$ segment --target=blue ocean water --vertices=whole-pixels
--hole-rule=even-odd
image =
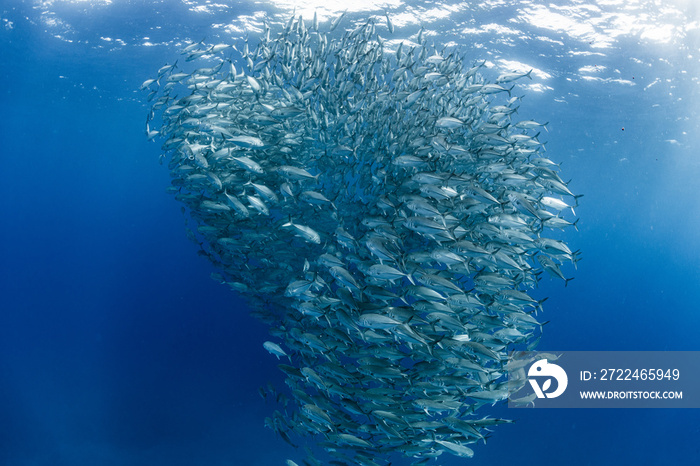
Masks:
[[[159,145],[147,142],[144,133],[148,104],[138,88],[162,66],[179,58],[179,50],[190,41],[241,43],[244,36],[257,37],[265,16],[277,27],[291,15],[295,3],[132,2],[52,1],[14,2],[0,6],[1,201],[4,214],[0,237],[0,465],[282,465],[288,457],[300,463],[306,452],[293,449],[262,424],[274,408],[258,396],[258,386],[284,383],[275,361],[261,346],[269,338],[266,327],[251,317],[235,293],[208,278],[215,269],[186,237],[179,204],[164,190],[169,184],[168,170],[158,164]],[[539,348],[555,350],[700,350],[697,294],[700,289],[700,199],[698,195],[700,131],[700,18],[694,2],[600,2],[484,2],[480,4],[388,1],[344,4],[300,2],[296,9],[309,19],[316,7],[323,26],[348,7],[347,24],[389,12],[396,27],[394,38],[408,38],[424,25],[433,43],[456,47],[473,60],[487,60],[486,74],[493,81],[500,72],[533,69],[533,81],[520,81],[514,93],[524,95],[518,117],[550,123],[540,138],[574,192],[584,194],[577,211],[579,232],[569,229],[559,236],[583,256],[569,286],[545,276],[535,294],[549,297],[543,309],[547,325]],[[498,427],[486,445],[476,445],[473,465],[516,463],[526,465],[696,464],[700,459],[698,413],[693,410],[513,410],[497,405],[483,413],[515,419],[517,423]],[[467,460],[443,455],[436,464],[465,464]]]

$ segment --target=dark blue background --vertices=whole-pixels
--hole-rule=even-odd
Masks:
[[[97,7],[56,4],[55,15],[69,19],[73,29],[57,39],[33,6],[22,2],[0,14],[14,23],[0,32],[0,207],[0,465],[281,465],[287,457],[300,463],[305,452],[293,450],[262,423],[275,407],[266,405],[256,390],[267,383],[283,384],[275,359],[262,349],[268,330],[251,317],[233,292],[208,278],[214,269],[186,238],[179,204],[164,191],[169,184],[167,169],[158,165],[159,146],[146,141],[143,133],[147,106],[137,88],[161,66],[178,58],[176,44],[140,47],[144,35],[156,44],[172,37],[200,39],[210,33],[211,16],[193,14],[180,4],[128,4]],[[584,255],[568,287],[546,277],[534,295],[546,297],[544,320],[550,320],[539,350],[699,350],[700,218],[697,88],[685,51],[672,46],[654,48],[624,37],[600,61],[612,75],[637,82],[637,86],[571,79],[590,59],[562,58],[544,45],[524,41],[517,47],[478,48],[464,37],[464,50],[476,58],[517,57],[551,73],[551,91],[526,95],[518,117],[548,122],[547,156],[559,162],[572,191],[585,194],[577,211],[580,230],[559,235]],[[530,465],[697,464],[700,459],[700,414],[694,410],[510,410],[499,406],[482,410],[486,414],[517,419],[517,423],[500,427],[469,463]],[[445,455],[438,464],[463,464],[467,461]],[[124,39],[126,46],[102,40],[101,36]],[[633,55],[653,67],[629,60]],[[658,77],[661,84],[643,89]],[[234,13],[248,13],[242,5]]]

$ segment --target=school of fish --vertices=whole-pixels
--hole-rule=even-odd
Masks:
[[[265,422],[293,446],[298,436],[313,435],[333,459],[330,464],[381,465],[398,455],[410,457],[416,466],[444,454],[473,457],[473,443],[486,440],[491,426],[511,421],[475,414],[478,407],[508,399],[506,368],[513,348],[534,348],[541,335],[541,324],[535,316],[542,303],[529,295],[544,272],[569,283],[561,266],[578,261],[578,253],[545,233],[569,227],[578,200],[558,174],[558,165],[546,157],[537,135],[547,123],[513,120],[521,98],[510,95],[515,80],[531,78],[529,73],[506,73],[490,84],[479,73],[484,63],[467,64],[456,50],[430,48],[422,30],[410,40],[390,42],[379,35],[394,32],[392,20],[370,20],[340,33],[341,16],[331,23],[329,32],[320,32],[317,17],[307,23],[293,16],[276,35],[268,26],[255,46],[193,43],[183,48],[184,62],[207,60],[215,66],[186,72],[176,64],[165,66],[142,86],[153,105],[147,119],[147,138],[163,138],[162,150],[172,178],[171,190],[196,225],[187,233],[221,272],[214,275],[248,300],[254,315],[269,324],[272,338],[262,346],[279,359],[292,397]],[[304,463],[318,464],[311,456]]]

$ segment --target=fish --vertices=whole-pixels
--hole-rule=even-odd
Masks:
[[[367,313],[369,314],[364,314],[359,317],[357,323],[362,327],[378,329],[388,329],[393,328],[401,324],[401,322],[397,320],[390,317],[379,314],[373,313]]]
[[[388,13],[385,14],[387,27],[389,31],[389,32],[393,34],[395,29],[393,24],[390,18]]]
[[[533,70],[531,68],[528,72],[524,73],[513,72],[509,73],[504,73],[498,76],[495,83],[506,83],[514,81],[526,77],[532,80],[532,76],[531,75]]]
[[[321,240],[320,235],[316,231],[309,227],[304,225],[296,224],[290,219],[290,221],[281,226],[286,227],[291,227],[296,230],[296,235],[302,238],[311,243],[320,244]]]
[[[279,360],[280,356],[289,357],[289,355],[277,344],[273,342],[267,341],[263,343],[263,347],[271,354],[275,356],[276,356]]]
[[[565,286],[567,286],[569,281],[573,280],[573,278],[566,278],[560,268],[549,256],[542,254],[537,256],[538,262],[542,265],[543,269],[548,272],[552,276],[564,280]]]
[[[253,136],[241,135],[229,137],[226,140],[236,146],[246,148],[261,148],[265,146],[264,142],[260,138]]]
[[[439,128],[443,128],[452,129],[462,127],[464,124],[464,122],[457,118],[451,117],[443,117],[437,120],[436,125]]]
[[[346,14],[347,12],[347,10],[346,10],[339,16],[332,21],[330,26],[330,30],[331,32],[335,30],[342,20]]]
[[[545,299],[533,299],[532,292],[545,272],[569,285],[569,268],[581,255],[562,240],[560,231],[577,226],[574,210],[580,198],[563,179],[556,154],[546,157],[538,133],[549,124],[518,117],[523,111],[513,83],[531,73],[504,73],[491,81],[484,61],[471,59],[455,49],[429,45],[423,28],[407,42],[384,41],[380,16],[356,22],[337,32],[345,12],[323,26],[316,15],[308,22],[292,15],[277,31],[265,24],[259,40],[234,44],[189,43],[182,51],[184,59],[165,66],[141,85],[151,106],[148,113],[146,139],[162,142],[160,155],[171,175],[170,191],[188,216],[188,235],[218,270],[213,276],[247,302],[252,314],[269,326],[271,338],[262,347],[277,358],[292,400],[264,391],[265,398],[283,405],[264,421],[286,443],[297,445],[296,437],[309,436],[329,455],[331,464],[386,465],[399,455],[423,465],[440,455],[474,457],[473,444],[490,436],[489,428],[509,421],[476,416],[483,405],[505,402],[511,396],[503,375],[513,360],[509,349],[534,347],[542,336]],[[395,33],[396,27],[386,12],[386,29]],[[305,464],[321,464],[310,455]]]
[[[261,174],[264,172],[263,168],[256,162],[248,157],[244,156],[239,157],[235,157],[231,156],[231,160],[235,162],[242,168],[249,171],[254,173]]]

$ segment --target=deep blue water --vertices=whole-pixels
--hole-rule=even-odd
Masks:
[[[216,25],[243,25],[259,9],[286,19],[292,10],[244,3],[192,12],[195,2],[11,2],[0,7],[0,205],[3,211],[0,244],[0,465],[282,465],[287,457],[300,463],[305,453],[291,448],[262,424],[273,409],[257,393],[260,385],[284,383],[275,361],[261,346],[268,336],[265,326],[252,318],[235,294],[208,277],[215,269],[186,237],[179,204],[165,192],[170,179],[166,168],[158,164],[159,146],[145,141],[144,128],[148,105],[138,87],[163,65],[174,61],[186,40],[239,41],[243,34]],[[545,276],[535,294],[550,297],[545,306],[546,331],[539,348],[554,350],[700,350],[700,265],[700,135],[700,47],[697,10],[688,2],[662,8],[630,2],[511,2],[509,6],[434,4],[437,11],[453,10],[448,16],[421,15],[436,44],[453,42],[472,59],[488,59],[493,80],[510,60],[537,69],[532,83],[545,89],[515,88],[524,95],[519,118],[549,121],[546,156],[561,164],[563,177],[574,192],[581,193],[579,230],[559,235],[583,255],[568,287]],[[526,465],[699,464],[700,413],[694,410],[510,410],[499,406],[483,412],[516,419],[516,424],[500,426],[486,444],[477,446],[473,465],[511,464]],[[429,4],[392,2],[349,13],[347,22],[390,11],[400,39],[415,33],[419,26],[410,16]],[[443,456],[439,465],[466,464],[467,460]],[[570,19],[547,20],[544,10]]]

